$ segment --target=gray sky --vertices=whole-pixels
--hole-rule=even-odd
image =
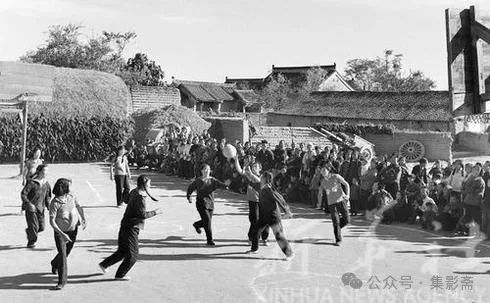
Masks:
[[[2,0],[0,4],[0,60],[16,60],[27,51],[43,43],[49,25],[75,23],[84,25],[86,36],[103,31],[135,31],[139,36],[126,50],[125,57],[131,56],[136,52],[145,52],[162,66],[167,77],[192,80],[224,81],[225,76],[236,77],[264,77],[273,65],[318,65],[336,62],[342,71],[346,61],[353,58],[371,58],[382,55],[384,49],[392,49],[404,55],[404,68],[409,69],[419,69],[436,81],[438,89],[447,89],[447,77],[444,9],[448,7],[467,7],[472,4],[490,11],[490,0],[440,0],[232,0],[24,0]]]

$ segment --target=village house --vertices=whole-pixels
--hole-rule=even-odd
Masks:
[[[309,72],[315,69],[321,69],[324,73],[324,79],[317,90],[322,91],[352,91],[354,90],[347,82],[337,70],[335,63],[331,65],[309,66],[295,66],[281,67],[273,65],[270,73],[264,78],[230,78],[226,77],[225,82],[227,84],[235,84],[239,87],[244,87],[255,90],[262,90],[272,79],[276,79],[281,74],[293,87],[302,85],[307,80],[307,76]]]
[[[259,96],[252,90],[247,90],[237,89],[235,84],[217,83],[213,82],[193,81],[179,80],[173,79],[173,85],[180,91],[181,97],[181,105],[194,109],[194,111],[222,113],[223,112],[260,112],[262,108],[262,104],[259,99]]]
[[[448,91],[400,92],[369,92],[365,91],[345,92],[318,91],[311,94],[308,100],[291,104],[290,106],[268,115],[267,123],[271,125],[286,126],[308,126],[320,123],[379,124],[384,125],[391,124],[397,129],[405,129],[421,131],[453,132],[454,128]]]

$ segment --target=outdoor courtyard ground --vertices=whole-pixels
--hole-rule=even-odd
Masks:
[[[139,261],[129,274],[132,278],[130,282],[112,280],[117,267],[112,267],[106,275],[100,275],[97,264],[116,249],[118,226],[124,210],[115,207],[114,186],[108,175],[108,167],[101,163],[85,164],[49,164],[49,179],[52,185],[58,177],[72,178],[74,191],[83,205],[88,221],[87,229],[79,232],[78,240],[68,260],[69,282],[62,291],[51,291],[58,278],[51,274],[49,262],[56,253],[51,226],[41,233],[37,247],[33,250],[25,248],[25,219],[20,214],[20,180],[11,178],[19,170],[17,165],[0,165],[0,302],[261,302],[488,302],[490,298],[490,243],[471,238],[452,238],[445,234],[425,231],[416,226],[402,224],[386,225],[370,224],[359,217],[352,217],[352,223],[343,230],[345,237],[341,247],[333,246],[333,233],[330,219],[323,213],[303,205],[293,205],[294,218],[283,221],[286,234],[295,252],[295,258],[286,262],[273,239],[267,247],[261,246],[258,255],[247,255],[248,205],[244,196],[224,191],[218,193],[215,215],[213,219],[216,247],[205,247],[204,235],[197,235],[190,224],[199,218],[194,205],[189,205],[185,198],[185,189],[190,182],[151,172],[155,194],[160,202],[148,202],[147,209],[159,207],[165,211],[162,215],[149,219],[140,234],[140,252]],[[342,278],[345,273],[354,273],[359,280],[351,285],[343,285]],[[134,178],[145,171],[134,171]]]

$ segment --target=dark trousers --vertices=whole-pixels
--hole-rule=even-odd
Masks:
[[[116,189],[116,196],[117,204],[118,206],[122,204],[123,202],[127,203],[127,200],[130,192],[129,179],[127,175],[117,175],[113,178],[115,179]]]
[[[69,231],[63,232],[68,235],[71,241],[69,242],[64,242],[62,239],[60,234],[56,232],[54,233],[54,237],[58,253],[51,262],[51,267],[57,269],[58,275],[58,285],[65,285],[67,281],[67,273],[68,269],[67,264],[67,258],[71,251],[73,247],[76,240],[77,234],[77,228],[73,231]]]
[[[393,199],[396,199],[396,196],[399,190],[399,184],[395,182],[396,183],[385,183],[385,190],[391,195]]]
[[[334,231],[336,242],[338,242],[342,241],[341,229],[349,223],[349,215],[345,201],[344,201],[333,204],[329,204],[328,207],[330,213]]]
[[[250,225],[248,233],[248,238],[251,242],[253,238],[254,229],[254,226],[258,223],[259,219],[259,211],[258,202],[249,201],[249,217]],[[260,235],[262,240],[267,240],[269,235],[269,228],[264,228]]]
[[[133,266],[136,262],[138,257],[138,242],[139,228],[135,227],[121,227],[119,232],[118,239],[118,248],[116,252],[101,262],[100,265],[105,268],[107,268],[116,263],[123,260],[118,269],[115,276],[117,278],[121,278],[125,276]]]
[[[201,218],[201,220],[194,222],[194,226],[198,228],[204,228],[206,234],[207,242],[209,242],[213,241],[212,228],[212,221],[213,209],[206,209],[206,207],[205,206],[200,204],[196,204],[196,206]]]
[[[286,256],[290,256],[292,254],[292,250],[284,234],[282,225],[280,220],[276,221],[268,220],[264,218],[260,218],[256,225],[255,225],[253,234],[251,250],[253,251],[257,251],[259,247],[259,238],[262,232],[266,229],[271,228],[275,237],[277,243],[283,252]]]
[[[28,245],[32,245],[36,243],[38,238],[38,233],[42,232],[45,228],[45,225],[44,212],[40,212],[38,211],[32,212],[26,209],[25,214],[27,225],[26,232],[28,241]]]
[[[481,229],[482,231],[485,235],[487,239],[490,239],[490,208],[486,206],[482,206],[481,208],[482,216],[482,227]]]
[[[470,223],[475,222],[479,227],[481,231],[482,223],[482,214],[480,206],[471,205],[465,204],[463,204],[464,211],[464,215],[462,220],[464,224],[468,227]]]
[[[368,200],[371,193],[371,190],[367,190],[361,189],[360,192],[359,209],[361,211],[365,211],[367,208]]]

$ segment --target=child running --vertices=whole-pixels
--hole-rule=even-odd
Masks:
[[[153,201],[157,201],[154,197],[149,194],[148,190],[151,185],[151,179],[145,175],[140,175],[137,180],[137,187],[130,192],[129,197],[128,205],[125,211],[121,224],[118,237],[118,248],[116,252],[101,262],[99,266],[104,274],[107,268],[116,263],[123,260],[118,269],[115,275],[116,280],[130,280],[126,275],[136,262],[138,258],[138,237],[140,229],[144,229],[144,220],[163,213],[159,208],[152,211],[146,211],[146,197],[150,197]]]
[[[49,209],[50,217],[50,223],[54,231],[55,242],[58,253],[51,262],[52,274],[58,274],[58,283],[54,289],[61,290],[67,282],[67,258],[71,251],[77,238],[78,226],[81,225],[84,230],[86,227],[86,221],[83,210],[75,196],[70,192],[71,180],[63,178],[59,178],[54,186],[53,191],[55,198],[51,201]]]
[[[21,193],[22,205],[21,212],[25,211],[25,215],[27,224],[26,232],[28,241],[27,246],[29,248],[34,248],[38,238],[38,233],[42,232],[45,228],[45,222],[44,209],[49,207],[49,203],[51,196],[51,186],[46,178],[47,174],[47,166],[41,163],[37,168],[32,178],[28,180]]]
[[[227,189],[229,184],[226,184],[210,176],[211,172],[210,166],[204,163],[201,167],[201,171],[202,175],[189,185],[187,192],[187,201],[192,204],[192,200],[191,196],[194,191],[197,191],[196,204],[197,211],[200,213],[201,220],[193,223],[194,228],[199,235],[201,232],[201,228],[204,228],[206,235],[207,245],[211,246],[215,246],[212,233],[212,219],[214,208],[214,197],[213,193],[215,190],[220,188]]]
[[[259,195],[261,186],[260,173],[261,167],[260,163],[248,159],[246,163],[244,163],[245,169],[242,169],[238,160],[238,156],[235,159],[235,166],[239,174],[245,177],[247,182],[247,190],[246,194],[249,206],[249,219],[250,225],[248,233],[248,238],[250,245],[253,238],[253,231],[254,225],[258,223],[259,217]],[[267,240],[269,233],[269,228],[264,228],[261,234],[262,243],[267,246]]]
[[[281,215],[279,208],[286,212],[287,216],[291,216],[291,213],[283,197],[276,191],[272,187],[273,175],[269,172],[264,172],[261,177],[261,184],[262,188],[259,197],[259,221],[254,225],[251,250],[249,252],[250,254],[254,254],[258,253],[259,243],[259,237],[263,230],[270,227],[274,234],[277,243],[286,256],[286,260],[290,260],[293,256],[293,253],[288,241],[285,237],[281,220]]]
[[[342,240],[341,229],[349,223],[349,215],[347,203],[350,197],[350,189],[349,185],[342,176],[339,175],[339,166],[337,162],[333,162],[328,168],[325,166],[321,168],[321,173],[324,178],[320,184],[318,201],[322,201],[323,193],[325,191],[327,195],[328,207],[331,217],[336,241],[334,245],[340,246]]]

